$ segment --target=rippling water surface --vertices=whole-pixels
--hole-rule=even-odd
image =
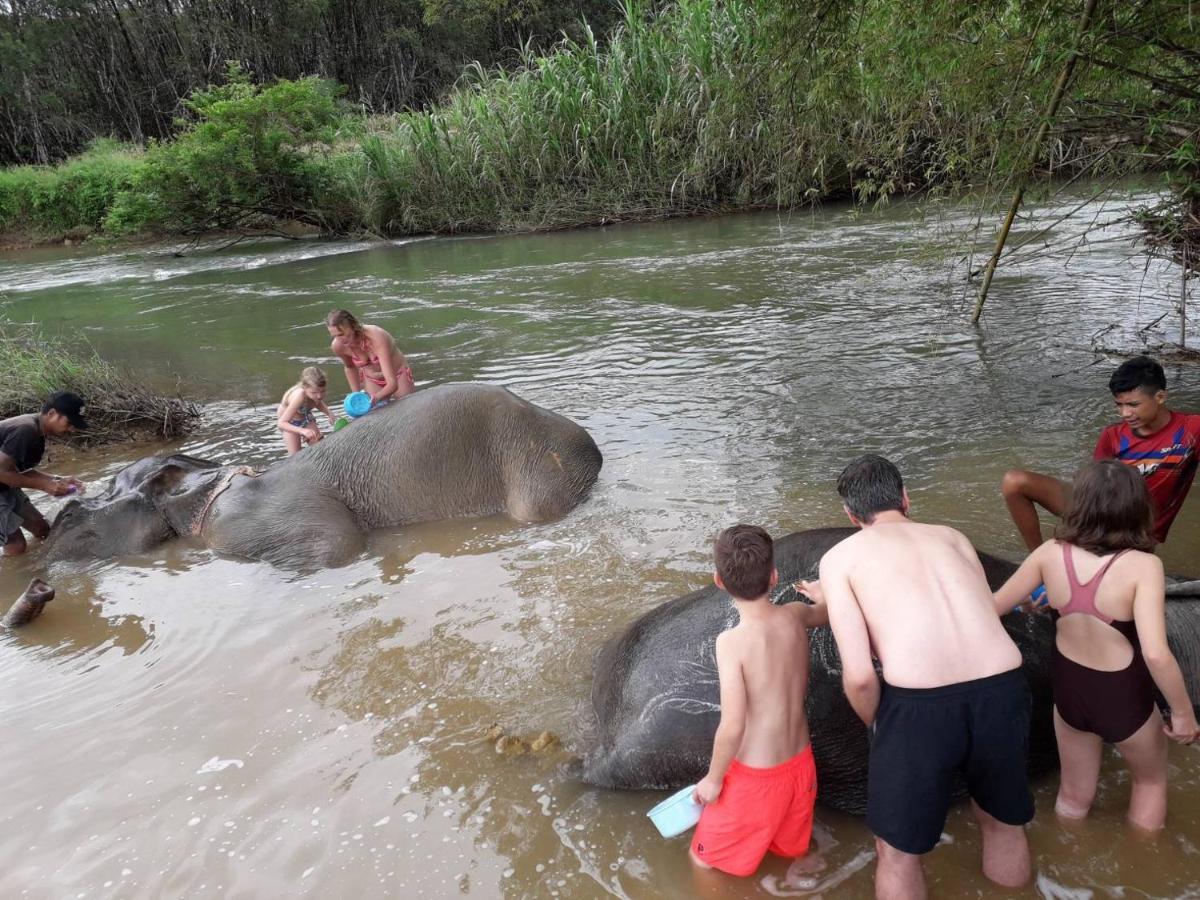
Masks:
[[[1170,333],[1179,272],[1144,262],[1114,228],[1077,247],[1081,224],[1054,224],[1054,210],[1034,210],[1021,233],[1059,250],[1000,271],[981,331],[970,328],[960,260],[929,253],[929,241],[973,223],[967,206],[928,211],[903,203],[873,214],[834,208],[788,216],[755,215],[532,236],[422,240],[390,244],[278,242],[176,256],[168,249],[82,254],[49,249],[0,256],[0,316],[84,340],[155,385],[209,400],[204,426],[178,448],[225,462],[267,463],[281,454],[273,406],[306,364],[326,364],[337,395],[342,381],[320,320],[339,305],[389,329],[410,357],[420,386],[467,379],[499,384],[585,424],[606,456],[594,497],[561,522],[523,529],[501,520],[442,523],[373,535],[369,552],[352,566],[300,578],[180,542],[140,557],[50,571],[59,596],[34,625],[0,636],[0,719],[6,756],[0,821],[0,897],[315,896],[645,897],[871,896],[872,840],[859,819],[818,810],[817,851],[825,870],[802,876],[775,859],[750,880],[693,880],[683,841],[661,841],[643,815],[658,795],[593,791],[571,777],[570,756],[586,748],[591,661],[599,645],[646,609],[707,582],[711,535],[734,520],[756,520],[776,533],[841,522],[832,480],[849,457],[871,449],[892,455],[908,476],[916,515],[957,525],[982,548],[1014,557],[1019,552],[996,488],[1004,469],[1021,464],[1067,476],[1090,452],[1097,430],[1113,417],[1105,386],[1113,362],[1092,345],[1137,346],[1142,328]],[[1092,820],[1070,831],[1053,820],[1054,779],[1039,783],[1032,836],[1038,878],[1030,897],[1200,896],[1200,755],[1173,746],[1172,813],[1164,835],[1138,842],[1122,826],[1127,777],[1110,759]],[[978,875],[978,832],[960,808],[927,865],[939,895],[1000,896]],[[77,453],[54,447],[47,467],[98,483],[135,458],[167,448],[141,446]],[[527,737],[548,728],[562,736],[566,751],[507,759],[479,736],[492,721]],[[1199,574],[1200,501],[1191,500],[1163,553],[1170,569]],[[36,554],[0,565],[0,608],[44,568]],[[1170,367],[1174,405],[1200,410],[1200,375]],[[1114,218],[1137,194],[1086,209],[1086,220]]]

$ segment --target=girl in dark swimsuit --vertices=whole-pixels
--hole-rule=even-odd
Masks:
[[[1054,538],[1038,547],[995,595],[997,610],[1002,614],[1044,582],[1057,629],[1052,661],[1055,728],[1062,769],[1056,811],[1062,818],[1085,818],[1096,794],[1104,742],[1115,744],[1129,768],[1133,780],[1127,819],[1145,830],[1157,830],[1164,825],[1167,802],[1167,736],[1183,744],[1197,740],[1200,730],[1180,669],[1166,642],[1163,566],[1153,553],[1152,510],[1144,479],[1136,470],[1112,459],[1088,464],[1076,476],[1068,506]],[[1165,726],[1155,704],[1155,685],[1171,707],[1170,724]]]

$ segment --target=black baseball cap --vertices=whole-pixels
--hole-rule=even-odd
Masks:
[[[43,405],[43,413],[54,410],[65,416],[73,427],[78,430],[85,430],[89,427],[82,415],[82,411],[85,405],[85,401],[75,393],[64,391],[54,392]]]

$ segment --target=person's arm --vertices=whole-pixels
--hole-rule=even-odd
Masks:
[[[1171,712],[1171,723],[1163,729],[1169,737],[1182,743],[1191,743],[1200,735],[1200,731],[1181,671],[1167,641],[1165,616],[1164,577],[1162,561],[1151,555],[1145,562],[1147,571],[1139,577],[1135,590],[1133,613],[1136,630],[1144,659],[1153,679],[1169,705]]]
[[[820,567],[820,584],[826,599],[829,621],[842,663],[844,691],[854,711],[868,727],[874,722],[880,700],[881,688],[872,660],[869,630],[848,577],[836,563],[830,563],[828,553],[822,560]]]
[[[379,363],[385,384],[371,393],[373,403],[380,403],[392,397],[398,389],[397,370],[404,367],[404,357],[399,352],[389,334],[377,326],[369,334],[369,341]]]
[[[350,354],[342,348],[343,346],[338,339],[331,343],[331,350],[343,364],[345,376],[351,392],[360,391],[362,384],[361,372],[353,363]]]
[[[15,460],[5,452],[0,452],[0,482],[10,487],[25,489],[25,488],[38,490],[53,496],[63,496],[71,493],[73,485],[75,490],[82,493],[84,485],[73,477],[65,478],[50,475],[35,469],[31,469],[21,472],[17,470]]]
[[[324,401],[321,401],[316,404],[317,408],[325,414],[330,423],[331,427],[335,424],[335,418],[330,409]]]
[[[293,391],[288,394],[286,403],[282,404],[277,420],[277,426],[282,431],[293,433],[307,439],[312,439],[311,428],[307,426],[296,426],[289,421],[297,417],[304,398],[303,391]]]
[[[739,660],[730,645],[726,632],[717,637],[715,652],[720,683],[720,721],[714,739],[712,756],[707,774],[697,785],[694,794],[694,799],[702,805],[716,801],[720,794],[724,778],[740,747],[744,732],[747,704],[744,679]]]
[[[1026,557],[1017,570],[993,596],[997,614],[1003,616],[1013,611],[1015,607],[1023,603],[1038,586],[1044,583],[1045,579],[1041,562],[1047,544],[1043,544]]]
[[[793,585],[794,590],[803,594],[813,601],[812,605],[801,603],[789,604],[799,608],[798,612],[805,628],[810,629],[829,624],[829,615],[823,591],[819,580],[815,581],[800,580]]]

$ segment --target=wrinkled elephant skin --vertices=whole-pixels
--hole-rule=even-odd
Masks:
[[[46,551],[50,560],[106,558],[145,551],[177,535],[195,535],[215,550],[267,561],[290,569],[344,564],[363,551],[367,530],[450,518],[506,515],[519,522],[544,522],[563,516],[588,496],[602,465],[602,455],[587,431],[573,421],[523,400],[502,387],[465,383],[431,387],[391,403],[258,474],[242,466],[225,466],[183,455],[143,459],[122,470],[100,496],[69,501],[54,522]]]
[[[671,789],[695,782],[706,774],[719,715],[719,688],[714,653],[715,637],[737,620],[727,595],[712,585],[659,606],[642,616],[603,648],[596,661],[592,693],[597,743],[584,759],[583,780],[608,788]],[[865,811],[868,733],[846,700],[841,683],[840,659],[829,628],[811,631],[811,668],[807,712],[818,773],[819,799],[826,806],[853,813]],[[1058,767],[1051,713],[1050,654],[1055,626],[1047,614],[1014,614],[1004,617],[1004,624],[1020,650],[1033,698],[1034,711],[1028,767],[1033,776]],[[793,533],[776,542],[776,562],[782,586],[815,575],[821,555],[854,529],[834,528]],[[1200,696],[1200,597],[1179,596],[1168,602],[1168,632],[1193,697]],[[994,590],[1016,569],[1012,563],[980,552],[981,563]],[[782,592],[786,601],[795,597],[790,587]]]

